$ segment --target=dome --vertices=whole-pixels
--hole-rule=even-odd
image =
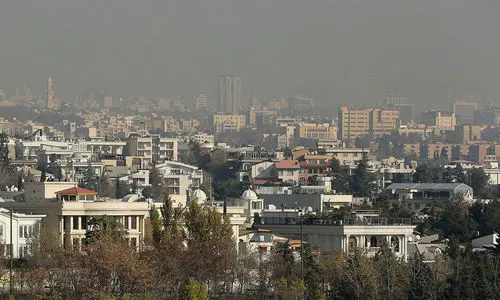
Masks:
[[[257,200],[258,198],[256,193],[250,189],[246,189],[241,196],[241,199],[246,200]]]
[[[201,203],[205,202],[207,199],[206,193],[202,190],[201,189],[197,189],[192,193],[191,198],[191,200],[196,202]]]

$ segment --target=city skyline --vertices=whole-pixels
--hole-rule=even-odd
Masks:
[[[408,2],[392,0],[350,2],[322,1],[307,4],[278,0],[273,3],[247,3],[243,1],[212,0],[197,4],[175,1],[166,3],[156,0],[140,3],[127,0],[92,4],[72,1],[49,0],[44,3],[24,4],[18,1],[4,4],[0,13],[1,39],[5,41],[0,58],[0,86],[13,94],[15,88],[26,83],[37,91],[43,89],[45,78],[51,76],[58,81],[58,94],[65,99],[91,87],[107,89],[112,95],[143,95],[150,99],[183,97],[190,100],[197,91],[204,90],[210,96],[216,96],[218,87],[215,77],[221,74],[238,74],[245,82],[242,92],[242,101],[248,101],[254,88],[263,100],[274,96],[302,94],[314,99],[318,107],[334,107],[344,103],[367,105],[370,100],[381,101],[386,91],[407,97],[418,107],[441,107],[440,101],[452,102],[452,94],[477,99],[499,99],[500,93],[496,80],[500,75],[498,52],[500,42],[497,33],[500,26],[496,13],[499,5],[496,1],[458,2],[453,0]]]

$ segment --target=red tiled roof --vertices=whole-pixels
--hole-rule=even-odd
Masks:
[[[299,162],[296,160],[282,160],[274,163],[277,169],[299,169],[300,167]]]
[[[84,194],[91,195],[97,195],[97,192],[95,191],[90,190],[78,187],[74,187],[59,191],[58,191],[54,194],[61,195],[86,195]]]

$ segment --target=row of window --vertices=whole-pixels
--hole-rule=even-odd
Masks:
[[[72,219],[72,229],[75,230],[87,230],[88,221],[88,217],[86,216],[73,216]],[[137,230],[138,228],[138,216],[125,216],[124,219],[124,229],[129,230]],[[67,226],[66,222],[63,222],[63,230],[66,230],[66,226]],[[120,222],[121,221],[121,217],[119,217]]]

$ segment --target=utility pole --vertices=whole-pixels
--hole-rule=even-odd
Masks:
[[[9,279],[10,294],[13,295],[13,249],[13,217],[12,210],[10,210],[10,243],[9,248],[10,252],[9,259],[9,269],[10,281]]]

